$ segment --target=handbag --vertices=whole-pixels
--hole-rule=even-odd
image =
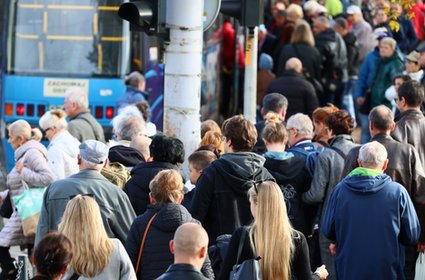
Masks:
[[[421,280],[425,279],[425,254],[424,252],[420,252],[422,253],[419,253],[416,263],[415,270],[415,276],[414,280]]]
[[[28,187],[27,183],[22,179],[22,183],[25,189],[22,193],[12,198],[22,222],[22,225],[24,236],[33,236],[36,234],[38,222],[42,206],[43,201],[43,197],[46,187]]]
[[[5,198],[4,197],[3,202],[0,208],[0,216],[2,216],[4,218],[10,218],[13,212],[13,208],[11,203],[10,192],[9,192]]]
[[[140,247],[136,264],[135,271],[136,275],[137,275],[139,268],[140,263],[143,249],[147,233],[149,229],[151,224],[155,217],[156,217],[157,213],[155,213],[150,219],[146,227],[142,238]]]
[[[261,280],[262,278],[259,261],[262,258],[257,256],[257,257],[253,259],[249,259],[244,261],[240,264],[238,264],[241,256],[243,246],[244,246],[246,238],[248,237],[248,231],[245,226],[243,229],[241,238],[239,242],[237,257],[237,261],[230,273],[229,280],[237,280],[241,279],[246,280]],[[251,248],[255,256],[256,254],[255,249],[251,244]]]

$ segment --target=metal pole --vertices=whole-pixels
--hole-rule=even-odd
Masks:
[[[164,60],[165,64],[164,99],[164,131],[167,135],[179,138],[183,142],[185,147],[186,159],[197,147],[200,141],[200,108],[201,78],[203,31],[203,1],[195,0],[168,0],[166,14],[166,27],[169,28],[170,41],[165,43],[165,49]],[[184,170],[186,174],[188,169],[186,164]]]
[[[256,119],[256,104],[257,82],[257,73],[258,41],[258,27],[249,27],[247,31],[246,44],[246,59],[245,68],[244,91],[244,110],[243,110],[245,118],[255,123]]]

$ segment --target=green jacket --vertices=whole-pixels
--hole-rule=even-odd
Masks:
[[[379,58],[376,68],[375,76],[372,85],[371,94],[371,108],[382,104],[392,108],[391,103],[385,97],[385,90],[393,84],[393,80],[397,75],[403,73],[404,65],[398,54],[395,52],[393,56],[386,58]]]

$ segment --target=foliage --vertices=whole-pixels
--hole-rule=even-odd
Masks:
[[[403,8],[404,11],[406,11],[406,18],[410,20],[414,17],[414,14],[412,10],[413,8],[416,4],[416,0],[390,0],[391,4],[392,3],[400,4]],[[392,31],[398,32],[400,28],[399,24],[397,20],[399,16],[399,15],[395,9],[391,7],[386,7],[386,12],[389,18],[389,24]]]

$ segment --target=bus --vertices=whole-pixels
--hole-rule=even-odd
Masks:
[[[63,107],[65,90],[72,86],[78,86],[88,93],[90,110],[100,124],[104,127],[106,134],[111,132],[111,120],[116,113],[116,100],[126,90],[122,79],[132,68],[131,62],[138,62],[139,70],[143,67],[141,63],[144,52],[143,39],[140,34],[131,35],[128,24],[120,19],[117,13],[122,0],[0,0],[1,13],[0,26],[0,90],[1,102],[0,107],[1,123],[0,127],[2,163],[6,163],[5,169],[9,171],[14,165],[13,151],[7,141],[7,124],[20,119],[25,119],[34,127],[38,126],[38,120],[46,111]]]

